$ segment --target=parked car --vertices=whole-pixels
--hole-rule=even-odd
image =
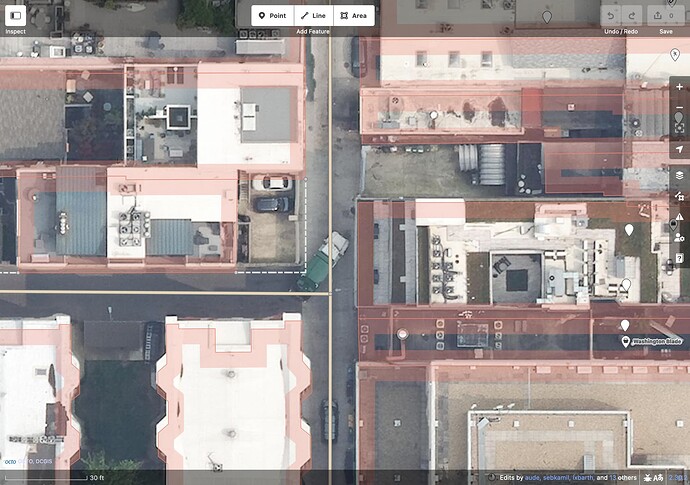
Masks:
[[[354,365],[350,365],[347,369],[346,391],[347,399],[349,404],[353,404],[355,397],[355,370]]]
[[[360,36],[354,36],[351,41],[351,71],[353,76],[360,78],[365,76],[367,72],[367,45],[364,39],[360,40]]]
[[[337,442],[338,434],[339,412],[337,401],[332,401],[332,421],[331,438],[333,443]],[[329,433],[327,421],[328,417],[328,400],[324,399],[321,404],[321,422],[323,431],[322,436],[323,440],[327,442],[329,437]]]
[[[252,189],[259,191],[283,191],[292,189],[293,184],[293,180],[289,177],[285,175],[267,175],[260,175],[255,177],[252,182]]]
[[[291,211],[291,200],[287,197],[260,197],[254,199],[254,211],[263,213],[272,212],[285,213]]]

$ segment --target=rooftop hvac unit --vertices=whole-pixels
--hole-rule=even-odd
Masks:
[[[500,144],[489,144],[479,146],[479,167],[480,181],[481,185],[505,185],[505,164],[504,145]]]
[[[131,233],[131,229],[129,226],[125,225],[121,225],[119,229],[119,233],[122,234],[129,234]]]
[[[127,213],[120,213],[119,218],[120,221],[129,221],[129,214]],[[121,192],[126,191],[126,186],[121,185],[119,189]]]
[[[137,238],[136,238],[132,240],[132,246],[141,246],[141,239]]]

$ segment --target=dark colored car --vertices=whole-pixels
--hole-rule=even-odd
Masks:
[[[367,72],[367,58],[366,60],[367,46],[365,40],[360,40],[360,36],[354,36],[351,41],[351,71],[353,76],[360,78],[365,76]]]
[[[337,443],[338,434],[339,412],[337,401],[332,401],[332,423],[331,438],[333,443]],[[329,437],[328,434],[329,433],[327,420],[328,418],[328,401],[324,399],[321,404],[321,411],[322,437],[325,442],[327,442]]]
[[[291,208],[290,198],[286,197],[262,197],[254,199],[254,207],[255,211],[264,213],[269,212],[277,212],[282,213],[289,212]]]
[[[355,370],[353,365],[349,365],[347,371],[346,391],[347,399],[349,404],[353,404],[355,396]]]
[[[355,483],[355,457],[353,448],[349,448],[346,452],[345,457],[344,470],[345,480],[348,485]]]

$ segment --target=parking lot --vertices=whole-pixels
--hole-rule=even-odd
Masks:
[[[297,249],[298,233],[300,229],[299,217],[294,215],[301,212],[301,207],[295,205],[300,203],[299,191],[300,187],[291,180],[290,188],[286,190],[261,190],[250,184],[248,200],[240,200],[238,210],[241,220],[247,218],[249,222],[249,264],[298,264],[300,255]],[[289,198],[289,212],[260,212],[255,209],[256,200],[264,198]]]
[[[504,186],[492,186],[472,185],[470,173],[459,172],[458,156],[453,145],[442,145],[422,153],[406,153],[401,146],[397,152],[387,153],[371,148],[366,155],[366,166],[364,195],[371,197],[490,197],[504,195]]]

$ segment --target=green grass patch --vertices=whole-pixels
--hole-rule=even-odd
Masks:
[[[468,292],[468,303],[483,304],[490,304],[490,255],[486,252],[481,253],[467,253]]]
[[[314,97],[316,86],[316,82],[314,74],[315,63],[315,59],[312,51],[311,36],[307,36],[306,41],[305,52],[306,82],[307,90],[306,101],[314,101]]]
[[[425,226],[419,226],[417,234],[417,251],[418,267],[417,290],[417,299],[419,304],[428,304],[430,300],[429,277],[429,227]]]
[[[676,271],[680,271],[680,294],[677,303],[690,303],[690,268],[680,268]]]

